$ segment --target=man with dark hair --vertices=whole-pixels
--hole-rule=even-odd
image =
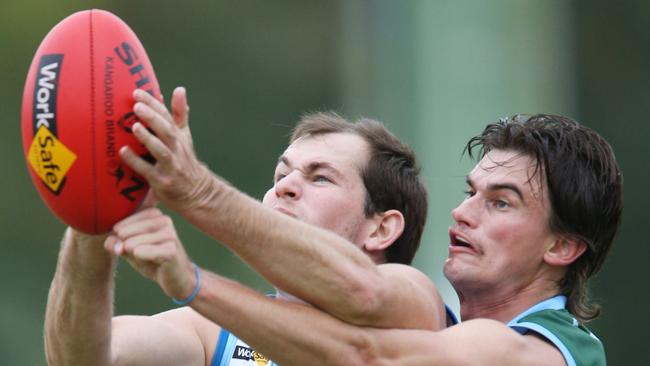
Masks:
[[[171,219],[154,208],[146,208],[117,224],[112,235],[88,236],[70,229],[66,232],[48,302],[45,329],[46,352],[50,365],[71,364],[115,365],[224,365],[269,364],[269,359],[251,349],[244,341],[276,336],[272,330],[249,336],[259,324],[243,332],[243,341],[229,333],[248,323],[235,315],[243,309],[274,317],[264,309],[266,300],[283,305],[298,297],[350,324],[375,327],[438,330],[446,325],[445,309],[433,284],[424,274],[409,266],[418,247],[426,217],[427,199],[413,152],[378,122],[365,119],[352,124],[331,112],[303,116],[276,167],[273,186],[260,203],[237,191],[195,159],[187,124],[187,108],[184,89],[177,89],[172,96],[172,117],[161,103],[143,91],[137,91],[134,112],[156,132],[155,137],[137,122],[132,130],[157,159],[156,165],[144,161],[123,149],[123,160],[138,170],[151,184],[157,198],[211,236],[224,243],[277,287],[279,299],[271,299],[192,264],[176,235]],[[190,306],[151,316],[112,316],[112,284],[116,254],[125,257],[134,268],[158,283],[177,304]],[[298,330],[294,336],[305,339],[304,333]]]
[[[546,187],[550,207],[549,228],[553,232],[577,243],[582,254],[569,264],[565,274],[558,284],[561,294],[567,296],[567,310],[582,321],[588,321],[598,316],[600,307],[589,303],[587,293],[587,280],[599,271],[611,246],[620,223],[622,208],[622,176],[609,144],[594,131],[563,116],[541,114],[533,116],[518,115],[487,126],[484,132],[469,141],[466,147],[471,157],[475,148],[480,148],[479,155],[482,159],[492,150],[512,151],[534,159],[535,169],[530,176],[539,180],[538,185]]]

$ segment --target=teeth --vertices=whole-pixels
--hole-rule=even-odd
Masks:
[[[462,238],[457,236],[456,239],[456,243],[457,245],[470,246],[470,244]]]

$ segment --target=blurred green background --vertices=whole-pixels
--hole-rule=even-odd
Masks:
[[[65,1],[9,0],[0,2],[0,110],[4,116],[0,136],[2,175],[0,223],[1,262],[0,355],[2,365],[43,365],[42,326],[48,287],[54,270],[63,224],[50,214],[33,187],[25,166],[20,139],[20,109],[23,83],[34,52],[49,29],[66,16],[78,10],[101,7],[118,15],[135,30],[148,52],[163,90],[168,97],[175,85],[187,86],[192,110],[191,123],[198,155],[214,170],[257,199],[269,188],[276,158],[283,150],[290,129],[301,114],[310,111],[332,109],[352,119],[363,116],[380,119],[417,150],[431,194],[429,225],[415,264],[437,281],[447,302],[457,307],[455,296],[440,271],[446,251],[450,211],[463,197],[464,175],[473,164],[461,155],[463,143],[487,123],[518,112],[542,112],[566,114],[599,131],[614,147],[625,175],[625,205],[623,226],[605,267],[592,284],[592,293],[604,306],[603,315],[590,325],[605,343],[609,364],[650,365],[650,357],[646,345],[650,320],[647,309],[650,300],[648,260],[648,195],[642,186],[650,181],[648,155],[650,88],[650,3],[644,0],[618,1],[513,0],[495,1],[381,1],[251,0],[229,1]],[[203,266],[264,291],[271,288],[230,253],[178,219],[179,232],[194,260]],[[152,314],[172,307],[169,301],[157,287],[121,263],[117,274],[116,313]]]

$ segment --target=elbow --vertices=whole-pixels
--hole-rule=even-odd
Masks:
[[[334,338],[323,337],[317,345],[309,351],[309,357],[317,361],[316,364],[330,366],[386,366],[388,365],[382,358],[378,343],[374,338],[371,330],[367,328],[344,325],[345,331],[339,331]]]
[[[373,335],[373,331],[366,328],[356,328],[359,330],[354,338],[354,341],[350,343],[351,354],[347,355],[345,365],[358,366],[386,366],[390,364],[389,360],[388,360],[382,356],[381,348]]]

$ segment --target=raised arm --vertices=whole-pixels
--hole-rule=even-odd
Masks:
[[[257,271],[278,287],[348,322],[383,327],[400,327],[438,329],[444,322],[444,309],[434,286],[422,273],[408,266],[394,265],[377,266],[360,250],[339,236],[271,210],[232,187],[197,160],[194,153],[187,123],[187,106],[184,89],[177,89],[172,96],[172,116],[162,104],[144,92],[136,92],[135,113],[155,132],[155,136],[140,124],[133,125],[134,134],[156,158],[157,163],[152,165],[139,158],[126,148],[121,150],[123,160],[147,179],[159,199],[209,235],[223,243],[245,260]]]
[[[89,236],[68,228],[63,239],[56,272],[50,288],[47,306],[44,332],[46,357],[50,366],[64,365],[205,365],[205,350],[196,333],[191,327],[201,321],[191,314],[169,313],[151,317],[143,316],[113,317],[113,275],[116,259],[103,248],[105,236]]]
[[[111,365],[111,327],[113,292],[113,272],[115,260],[103,250],[102,245],[106,236],[90,236],[81,234],[68,227],[64,235],[55,275],[49,293],[45,321],[45,350],[49,365],[94,364],[100,366]]]

